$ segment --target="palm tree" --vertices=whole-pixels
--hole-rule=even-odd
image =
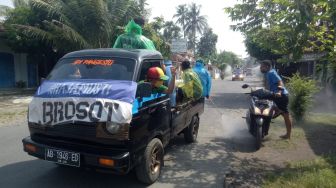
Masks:
[[[171,40],[175,38],[179,38],[181,37],[180,33],[181,29],[180,27],[174,24],[175,23],[171,21],[167,21],[164,26],[163,35],[164,39],[168,42],[171,43]]]
[[[185,29],[186,31],[186,26],[187,18],[188,8],[186,4],[181,4],[183,5],[179,5],[176,9],[177,13],[173,16],[173,18],[177,18],[177,19],[176,23],[180,24],[182,27],[183,31],[183,35],[184,39],[186,36]]]
[[[192,3],[189,8],[189,10],[187,14],[187,21],[185,27],[186,27],[185,30],[186,32],[190,33],[190,37],[191,39],[190,44],[191,42],[193,52],[195,53],[196,45],[196,37],[197,33],[198,33],[202,34],[208,26],[206,17],[202,15],[200,15],[200,12],[201,6],[194,3]]]
[[[11,24],[15,29],[28,36],[52,45],[55,50],[68,51],[86,48],[97,48],[110,47],[112,41],[116,36],[117,27],[125,24],[125,17],[132,12],[134,4],[132,4],[133,0],[73,0],[69,1],[59,0],[30,0],[31,11],[45,16],[35,24]]]

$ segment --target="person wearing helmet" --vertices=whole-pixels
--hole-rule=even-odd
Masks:
[[[169,94],[173,93],[175,86],[175,77],[176,71],[174,67],[172,67],[170,68],[171,74],[171,78],[168,87],[164,85],[164,82],[169,80],[169,76],[165,75],[162,69],[158,67],[151,67],[147,72],[147,77],[145,81],[141,81],[140,83],[145,82],[147,82],[151,83],[152,87],[152,93],[155,94],[160,93]]]

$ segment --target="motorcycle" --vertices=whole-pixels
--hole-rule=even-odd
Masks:
[[[270,126],[271,120],[276,117],[275,112],[275,105],[273,101],[275,97],[274,93],[269,91],[262,88],[258,89],[254,89],[251,87],[251,93],[245,93],[251,95],[250,106],[246,114],[246,121],[248,128],[249,132],[256,138],[255,146],[258,151],[260,149],[263,138],[268,135],[268,133]],[[250,87],[248,84],[244,84],[241,88],[245,89]]]
[[[225,76],[223,72],[221,72],[220,75],[221,80],[224,80]]]

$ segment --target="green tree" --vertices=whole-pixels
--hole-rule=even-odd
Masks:
[[[255,32],[257,33],[246,35],[245,38],[245,45],[248,53],[253,57],[258,59],[259,60],[264,60],[268,59],[274,61],[282,57],[282,54],[275,52],[274,52],[270,46],[270,45],[265,44],[264,46],[263,44],[265,41],[263,37],[266,35],[272,35],[266,32]]]
[[[325,59],[330,63],[325,67],[331,70],[335,67],[336,61],[336,8],[336,1],[324,0],[270,0],[248,1],[244,0],[234,6],[225,10],[236,24],[231,27],[235,30],[243,32],[247,36],[266,31],[268,32],[255,37],[260,39],[252,41],[258,44],[262,49],[271,49],[271,53],[285,55],[293,61],[300,59],[303,53],[326,53]],[[335,71],[329,71],[335,79],[336,75],[331,73]]]
[[[208,28],[203,34],[201,38],[200,37],[200,41],[197,46],[197,51],[198,55],[202,57],[203,58],[209,58],[211,55],[216,54],[216,45],[218,40],[218,36],[215,34],[213,32],[211,28]]]
[[[176,9],[176,14],[174,14],[173,18],[177,18],[177,19],[176,23],[180,24],[182,26],[183,32],[183,36],[185,39],[186,35],[186,26],[187,18],[188,8],[186,4],[181,4],[183,5],[179,5]]]
[[[174,23],[173,21],[166,21],[164,27],[163,32],[163,36],[166,42],[171,43],[172,39],[181,38],[181,28],[175,24]]]
[[[154,20],[153,22],[146,24],[144,28],[143,29],[143,35],[144,35],[153,41],[157,51],[161,52],[162,55],[166,58],[170,57],[170,47],[168,43],[164,38],[160,31],[154,29],[153,24],[157,24],[158,23]]]
[[[241,65],[243,61],[234,53],[232,52],[224,51],[216,55],[215,61],[217,65],[226,64],[231,66],[234,67],[238,65]]]
[[[159,17],[155,17],[153,18],[153,22],[151,22],[151,26],[154,30],[156,33],[161,34],[161,30],[163,29],[165,25],[165,21],[163,17],[161,16]]]
[[[201,14],[201,6],[194,3],[193,3],[189,6],[189,10],[187,13],[187,21],[185,27],[185,31],[189,33],[190,33],[189,40],[190,38],[190,42],[192,49],[192,50],[195,54],[197,35],[198,33],[202,34],[208,26],[206,17],[202,15]]]
[[[139,11],[138,2],[133,0],[86,0],[88,1],[74,0],[65,1],[59,0],[29,0],[27,6],[22,6],[18,3],[15,8],[5,12],[6,14],[4,25],[6,32],[6,41],[15,51],[25,52],[35,57],[37,62],[48,64],[48,68],[46,68],[45,73],[46,74],[59,57],[70,51],[78,50],[86,48],[96,48],[111,47],[118,34],[123,32],[122,27],[128,22],[130,18],[141,16]]]
[[[89,0],[85,1],[75,0],[68,1],[56,0],[30,0],[30,9],[41,18],[34,23],[18,24],[14,22],[8,21],[5,22],[5,26],[28,36],[52,45],[55,50],[66,52],[86,48],[93,48],[110,47],[117,35],[120,31],[119,27],[125,25],[130,18],[128,17],[135,17],[141,15],[135,13],[136,2],[130,0],[126,1],[116,0],[118,1],[106,0]]]

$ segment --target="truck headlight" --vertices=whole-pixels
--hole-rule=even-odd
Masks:
[[[241,74],[238,76],[241,78],[243,78],[243,75]]]
[[[106,122],[106,129],[109,133],[113,134],[117,134],[122,129],[123,125],[123,124],[118,123],[114,122]]]

